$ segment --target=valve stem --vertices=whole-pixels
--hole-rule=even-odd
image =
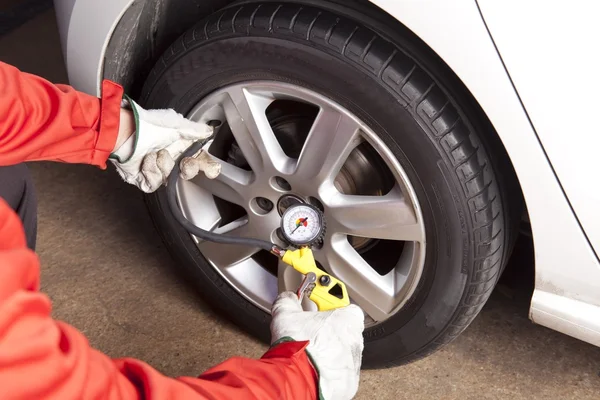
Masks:
[[[283,249],[277,246],[272,246],[271,253],[282,259],[285,254],[286,250]]]

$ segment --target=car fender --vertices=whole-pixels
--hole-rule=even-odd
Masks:
[[[600,293],[597,289],[600,278],[600,270],[598,261],[577,220],[518,96],[480,13],[477,3],[473,0],[429,0],[425,2],[389,0],[371,0],[378,6],[397,19],[431,47],[462,81],[478,102],[495,128],[506,149],[517,174],[527,207],[532,228],[535,252],[535,288],[530,315],[535,322],[600,346]]]
[[[121,18],[135,0],[55,0],[55,9],[63,51],[70,83],[74,87],[79,90],[91,94],[100,95],[102,76],[102,67],[105,51],[113,32]]]

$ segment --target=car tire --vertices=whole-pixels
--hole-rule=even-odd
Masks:
[[[453,75],[421,42],[364,14],[340,8],[283,2],[246,2],[218,11],[187,32],[170,47],[155,66],[145,84],[140,101],[147,108],[174,108],[185,115],[205,96],[225,85],[248,80],[273,80],[297,84],[327,96],[350,110],[368,124],[391,150],[408,175],[419,199],[425,224],[427,246],[424,270],[414,293],[399,311],[387,320],[365,330],[364,367],[380,367],[398,365],[426,356],[456,338],[474,319],[490,295],[506,262],[514,242],[521,210],[520,197],[514,189],[514,173],[494,132],[478,107]],[[146,197],[150,212],[158,230],[181,269],[206,300],[251,334],[268,342],[270,315],[250,303],[227,283],[203,257],[193,239],[175,220],[168,209],[164,189]]]

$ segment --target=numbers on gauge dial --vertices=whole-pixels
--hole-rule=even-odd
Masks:
[[[316,208],[310,205],[304,204],[298,204],[288,208],[282,216],[282,230],[285,237],[291,244],[298,245],[308,245],[320,238],[323,231],[323,222],[321,212]]]

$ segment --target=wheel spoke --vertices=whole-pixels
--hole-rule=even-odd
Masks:
[[[338,232],[354,236],[383,239],[424,242],[423,230],[418,222],[412,205],[408,203],[397,186],[385,196],[367,196],[347,195],[337,192],[325,201],[328,211],[327,219],[332,222],[332,228]]]
[[[309,133],[299,158],[295,173],[300,177],[308,181],[316,179],[317,182],[332,181],[338,173],[352,151],[362,140],[359,132],[360,127],[353,119],[331,108],[321,108]]]
[[[193,181],[199,186],[203,188],[215,196],[232,203],[245,207],[244,199],[247,198],[247,190],[252,178],[252,173],[227,163],[221,161],[221,172],[217,178],[213,179],[209,179],[201,172]]]
[[[249,259],[227,268],[221,268],[220,271],[233,286],[237,289],[243,289],[242,293],[248,296],[249,299],[266,310],[270,309],[278,293],[277,288],[277,278],[274,276],[253,259]]]
[[[297,271],[292,267],[286,264],[280,260],[278,264],[278,284],[279,292],[290,291],[296,291],[302,282],[303,276]]]
[[[376,321],[381,321],[387,319],[395,304],[395,291],[393,272],[383,276],[379,275],[356,251],[349,243],[344,235],[334,235],[330,244],[325,246],[317,256],[328,268],[332,274],[346,284],[351,299],[357,304],[372,318]]]
[[[266,109],[272,103],[273,98],[266,95],[252,93],[245,89],[237,86],[227,90],[229,98],[222,102],[227,121],[235,138],[251,168],[257,174],[265,170],[273,170],[285,173],[291,169],[292,162],[283,151],[266,116]]]
[[[302,275],[296,271],[290,266],[284,263],[280,260],[278,263],[278,288],[280,293],[286,291],[295,291],[300,284],[302,280]]]
[[[247,259],[258,252],[260,249],[253,246],[221,244],[206,241],[199,243],[199,248],[203,255],[214,263],[219,268],[226,268],[239,263]],[[217,233],[240,237],[251,238],[256,237],[256,234],[247,221],[247,217],[243,217],[213,231]]]
[[[207,230],[213,230],[221,223],[221,215],[215,203],[213,196],[205,190],[198,186],[195,182],[183,180],[177,181],[177,188],[180,198],[181,207],[187,219],[197,226]],[[188,201],[181,201],[182,198]]]

